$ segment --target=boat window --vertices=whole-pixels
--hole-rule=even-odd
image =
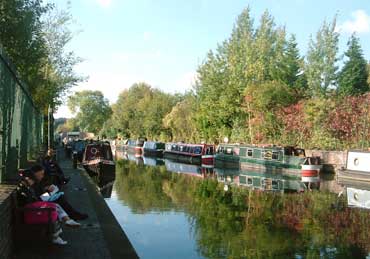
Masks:
[[[279,156],[277,151],[273,151],[275,152],[272,152],[272,159],[273,159],[277,160]]]
[[[262,157],[265,159],[272,159],[272,151],[270,150],[264,150],[266,151],[262,151]]]
[[[252,185],[253,183],[253,179],[251,178],[247,178],[247,183],[248,185]]]
[[[224,153],[224,147],[223,146],[219,146],[217,152],[220,153]]]
[[[229,147],[230,148],[226,148],[226,154],[233,154],[233,149]]]
[[[202,150],[202,148],[200,147],[195,147],[195,152],[193,153],[197,154],[201,154]]]
[[[252,157],[253,155],[253,149],[248,149],[247,151],[247,155],[248,157]]]
[[[235,156],[236,155],[239,155],[240,149],[238,148],[234,148],[233,152]]]
[[[207,155],[211,155],[215,152],[213,152],[213,148],[214,147],[210,146],[208,148],[207,146],[206,153]]]

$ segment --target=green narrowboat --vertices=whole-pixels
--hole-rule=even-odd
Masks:
[[[219,144],[215,157],[215,167],[222,168],[232,168],[244,170],[256,170],[265,172],[291,174],[289,175],[301,176],[301,167],[307,160],[304,149],[302,149],[291,147],[282,147],[269,145],[263,146],[228,144]]]

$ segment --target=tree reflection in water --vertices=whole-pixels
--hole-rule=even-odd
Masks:
[[[370,213],[364,210],[347,208],[343,199],[338,201],[336,194],[316,191],[301,193],[279,193],[255,191],[239,187],[233,187],[228,191],[224,191],[223,186],[213,178],[202,179],[188,175],[177,174],[168,172],[164,166],[151,167],[140,165],[127,161],[118,161],[115,188],[118,198],[131,208],[136,213],[171,211],[184,211],[188,216],[192,234],[197,244],[197,251],[206,258],[283,258],[299,257],[310,258],[325,257],[336,258],[365,257],[370,249]]]

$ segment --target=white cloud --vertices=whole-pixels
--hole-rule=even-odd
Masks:
[[[337,30],[338,32],[351,33],[355,33],[353,32],[360,33],[366,33],[370,32],[370,16],[366,14],[366,12],[365,11],[360,9],[355,11],[351,13],[352,19],[350,20],[344,21],[342,24],[338,25]]]
[[[112,0],[96,0],[97,3],[101,6],[105,8],[110,7],[112,3]]]

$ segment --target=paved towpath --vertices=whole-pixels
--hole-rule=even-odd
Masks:
[[[62,238],[68,242],[68,245],[60,247],[52,245],[47,246],[43,245],[34,245],[30,246],[26,245],[18,246],[13,257],[15,259],[44,259],[48,258],[59,259],[93,259],[138,258],[136,253],[130,242],[118,223],[102,197],[98,192],[92,181],[83,169],[73,169],[71,161],[62,158],[60,164],[65,174],[71,178],[70,182],[65,186],[64,192],[72,206],[84,213],[88,213],[89,218],[79,222],[82,224],[81,228],[74,229],[63,226]]]

